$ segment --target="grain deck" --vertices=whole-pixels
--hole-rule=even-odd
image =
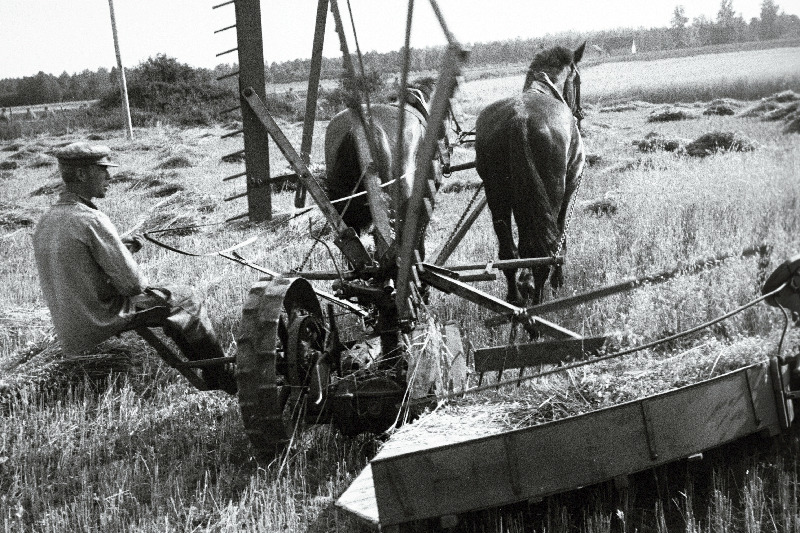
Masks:
[[[429,433],[416,441],[406,436],[393,442],[394,436],[337,502],[338,506],[372,523],[387,526],[534,499],[630,474],[692,455],[758,432],[778,433],[782,426],[770,376],[769,364],[765,362],[743,368],[710,380],[596,411],[514,431],[494,425],[473,424],[458,432]]]

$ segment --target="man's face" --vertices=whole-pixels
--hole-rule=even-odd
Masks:
[[[87,190],[87,194],[92,198],[105,198],[107,190],[110,184],[111,177],[107,166],[91,165],[87,170],[85,185]]]

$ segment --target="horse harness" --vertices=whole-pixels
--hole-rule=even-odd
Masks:
[[[571,67],[575,75],[573,82],[574,90],[574,109],[572,108],[563,95],[552,82],[549,77],[545,72],[537,72],[533,74],[533,81],[539,82],[539,86],[535,89],[533,85],[527,90],[535,90],[543,94],[549,93],[570,108],[573,115],[577,121],[579,130],[581,121],[585,118],[585,114],[581,105],[581,84],[580,73],[576,65],[572,62]],[[546,87],[549,91],[545,90]]]
[[[552,82],[546,73],[542,72],[537,72],[533,74],[533,80],[539,82],[535,89],[533,84],[528,90],[535,90],[543,94],[550,93],[557,99],[569,107],[576,121],[579,133],[581,129],[581,121],[585,118],[585,114],[581,106],[581,99],[580,88],[581,86],[580,73],[576,65],[572,62],[571,67],[575,75],[573,82],[574,92],[574,108],[571,107],[563,95]],[[582,182],[583,173],[581,172],[571,199],[570,208],[565,221],[565,226],[555,251],[553,252],[552,257],[560,255],[565,244],[568,231],[575,205],[574,199]]]
[[[427,128],[429,113],[428,107],[425,96],[421,90],[409,86],[406,91],[404,110],[410,113],[422,123]],[[443,168],[448,168],[450,163],[450,156],[452,149],[449,143],[447,136],[444,134],[437,144],[437,154],[435,159],[439,160]],[[396,107],[400,107],[400,103],[395,103]]]

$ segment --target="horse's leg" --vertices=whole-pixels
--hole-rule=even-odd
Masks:
[[[534,258],[548,255],[534,246],[536,235],[533,235],[535,228],[529,220],[524,220],[523,217],[517,216],[515,211],[515,216],[519,233],[519,256],[523,258]],[[549,267],[543,267],[529,267],[530,279],[525,282],[525,286],[522,287],[524,295],[531,300],[531,305],[536,305],[542,302],[544,294],[544,286],[549,273]],[[520,284],[522,284],[522,276],[520,276]]]
[[[487,201],[492,217],[493,226],[498,240],[498,256],[500,260],[513,259],[518,258],[519,256],[513,237],[511,222],[512,201],[511,192],[505,179],[492,178],[484,181]],[[520,303],[522,299],[516,281],[516,269],[506,269],[502,271],[507,279],[508,290],[506,300],[511,303]]]

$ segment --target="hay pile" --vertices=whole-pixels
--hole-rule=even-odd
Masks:
[[[629,102],[624,102],[612,104],[599,108],[600,113],[633,111],[653,107],[653,104],[641,101],[631,101]]]
[[[396,430],[380,452],[382,457],[474,439],[516,429],[525,428],[609,407],[705,380],[745,366],[766,360],[774,352],[775,344],[761,339],[745,339],[726,345],[712,338],[705,343],[683,352],[668,356],[646,353],[619,360],[610,360],[527,382],[519,387],[509,386],[500,391],[489,391],[455,400],[423,414],[419,419]],[[506,373],[505,379],[513,378],[513,373]]]
[[[46,195],[59,194],[63,191],[64,187],[63,181],[59,178],[58,180],[49,182],[37,188],[30,193],[30,196],[37,196]]]
[[[787,119],[787,123],[782,132],[786,134],[791,133],[800,133],[800,116],[797,116],[788,120]]]
[[[728,105],[724,104],[716,104],[714,105],[710,105],[704,109],[702,114],[708,116],[710,115],[715,116],[727,116],[734,115],[735,113],[734,109]]]
[[[143,353],[137,354],[119,339],[111,339],[84,353],[72,355],[65,355],[56,341],[51,338],[43,342],[27,346],[0,362],[0,405],[4,405],[26,391],[34,393],[67,389],[71,386],[85,382],[96,383],[105,381],[110,375],[127,372],[131,369],[135,359],[142,357]]]
[[[686,153],[691,156],[700,157],[704,157],[722,151],[732,152],[733,151],[745,152],[755,150],[756,146],[754,142],[737,132],[712,132],[702,135],[690,143],[686,147]]]
[[[200,228],[194,227],[206,222],[206,215],[214,212],[219,206],[219,200],[209,195],[201,195],[188,191],[181,190],[167,196],[152,206],[146,216],[136,225],[137,231],[141,232],[177,228],[167,234],[174,236],[185,236],[198,232]]]
[[[613,190],[608,191],[601,197],[581,202],[582,209],[585,213],[599,217],[606,216],[611,216],[617,213],[621,205],[621,199],[619,193]]]
[[[743,103],[737,100],[729,98],[722,98],[718,99],[715,99],[706,106],[702,114],[708,116],[728,116],[735,115],[737,110],[742,107]]]
[[[236,152],[231,154],[226,155],[221,158],[222,162],[229,163],[237,163],[245,161],[245,156],[244,152]]]
[[[27,166],[31,168],[37,168],[48,167],[56,165],[57,161],[54,157],[43,154],[37,154],[28,162]]]
[[[783,121],[785,125],[782,133],[800,133],[800,94],[791,90],[787,90],[764,98],[754,105],[743,111],[738,115],[742,117],[753,117],[760,118],[767,121]]]
[[[121,170],[123,171],[115,172],[112,176],[112,183],[126,183],[137,182],[142,178],[138,175],[140,174],[134,170]]]
[[[176,183],[169,183],[161,186],[153,190],[149,195],[160,198],[168,197],[185,190],[185,188],[183,185]]]
[[[173,170],[168,171],[162,171],[148,172],[141,174],[134,171],[124,171],[115,175],[112,183],[128,183],[126,190],[130,192],[143,188],[152,189],[171,183],[173,178],[180,178],[180,172]]]
[[[652,111],[648,117],[647,122],[663,122],[684,120],[697,118],[696,114],[691,110],[675,107],[667,107],[658,109]]]
[[[161,169],[166,169],[189,168],[194,166],[190,159],[184,155],[173,155],[164,160],[158,164],[156,168]]]
[[[632,144],[638,147],[639,151],[644,152],[666,151],[671,152],[682,152],[687,144],[690,142],[688,139],[674,138],[673,139],[667,138],[656,132],[651,132],[646,134],[644,139],[632,141]]]
[[[13,204],[0,202],[0,229],[15,230],[22,228],[33,227],[40,216],[41,213],[30,208],[20,206]]]
[[[47,148],[39,144],[35,144],[28,146],[19,148],[15,153],[9,156],[8,160],[26,161],[41,155]]]
[[[800,107],[800,101],[794,101],[796,102],[791,102],[767,112],[763,115],[762,119],[766,121],[775,121],[784,120],[790,117],[796,116]]]
[[[585,154],[585,164],[590,167],[596,166],[604,162],[604,158],[597,154]]]

